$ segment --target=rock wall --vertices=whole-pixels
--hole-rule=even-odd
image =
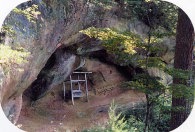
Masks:
[[[108,95],[110,94],[117,89],[118,93],[120,90],[122,82],[127,81],[127,78],[126,78],[119,72],[115,66],[106,64],[107,63],[103,63],[97,60],[91,60],[87,59],[85,64],[82,68],[88,71],[92,72],[92,74],[89,79],[91,82],[92,87],[97,95]]]
[[[74,34],[78,33],[79,30],[83,29],[83,22],[88,13],[87,10],[89,8],[85,2],[81,1],[45,1],[38,0],[26,3],[21,5],[21,8],[27,5],[38,4],[41,15],[37,16],[36,23],[29,22],[25,17],[15,13],[11,13],[5,20],[5,25],[11,25],[15,32],[15,36],[13,37],[6,36],[5,40],[5,44],[13,47],[20,46],[30,53],[27,59],[28,63],[22,64],[15,68],[12,68],[10,73],[0,80],[2,80],[0,91],[1,95],[0,101],[4,111],[8,118],[12,115],[19,115],[20,108],[21,104],[15,106],[16,102],[21,102],[21,97],[24,90],[28,88],[31,84],[37,77],[37,76],[46,63],[49,58],[56,49],[62,44],[69,43],[71,38]],[[17,119],[16,117],[15,121],[12,120],[14,123]],[[60,39],[63,38],[63,40]]]
[[[77,66],[78,68],[79,62],[78,58],[76,55],[65,52],[60,49],[58,49],[50,58],[47,62],[45,66],[40,72],[37,77],[37,78],[29,87],[25,92],[25,95],[31,99],[33,101],[35,101],[42,97],[52,88],[62,83],[73,71]],[[77,63],[78,61],[78,65]]]

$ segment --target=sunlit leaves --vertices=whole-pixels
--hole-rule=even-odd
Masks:
[[[19,64],[27,62],[26,58],[29,54],[29,52],[27,52],[20,48],[21,49],[14,50],[10,48],[12,47],[8,46],[5,46],[7,45],[0,44],[0,64],[4,66],[11,66],[13,64]]]
[[[80,32],[85,34],[92,38],[95,38],[101,40],[102,42],[103,47],[107,50],[108,53],[113,54],[115,58],[118,62],[119,63],[129,64],[129,61],[133,54],[137,53],[136,50],[137,47],[143,45],[142,42],[142,38],[141,40],[140,36],[130,32],[120,32],[113,29],[107,28],[98,28],[90,27],[90,28],[80,31]]]
[[[16,33],[15,32],[12,28],[12,27],[7,25],[5,26],[6,25],[2,26],[1,33],[3,33],[3,32],[7,35],[12,36]]]
[[[142,59],[138,60],[138,65],[143,68],[146,68],[146,66],[149,67],[155,67],[160,69],[164,69],[166,66],[166,65],[160,57],[149,57],[148,60],[144,59]],[[147,62],[147,66],[146,64]]]
[[[116,114],[116,110],[117,106],[113,103],[115,102],[112,102],[110,107],[109,111],[108,115],[109,113],[109,118],[108,131],[105,132],[128,132],[127,128],[126,130],[127,122],[127,120],[126,122],[124,118],[125,117],[121,118],[121,112],[120,114]]]
[[[145,55],[147,51],[145,50],[149,50],[150,54],[154,54],[157,55],[164,51],[166,49],[160,48],[159,43],[163,41],[159,37],[151,36],[149,45],[148,43],[148,39],[144,38],[143,40],[138,34],[135,34],[131,32],[120,32],[113,29],[107,28],[98,28],[90,27],[90,28],[80,31],[80,32],[85,34],[92,38],[96,38],[102,41],[102,45],[104,46],[108,53],[112,54],[114,55],[114,59],[116,60],[118,64],[125,65],[131,64],[132,65],[139,65],[140,67],[144,67],[145,65],[143,62],[145,61],[143,57],[139,58],[137,54],[137,53],[140,54]],[[152,67],[152,63],[154,63],[153,67],[157,67],[160,68],[165,67],[165,66],[160,58],[151,57],[149,60],[149,66]]]
[[[128,32],[130,33],[121,33],[117,31],[113,30],[109,28],[97,28],[91,27],[85,30],[80,31],[92,38],[97,38],[103,41],[103,44],[109,52],[113,53],[118,52],[124,52],[129,54],[133,54],[136,53],[135,49],[137,44],[141,43],[141,40],[139,36],[135,34]]]
[[[108,112],[108,116],[109,116],[107,124],[106,122],[106,127],[97,125],[97,126],[91,129],[87,129],[81,132],[127,132],[131,131],[132,132],[136,132],[137,128],[133,127],[134,126],[129,126],[129,122],[127,122],[127,121],[122,115],[122,113],[118,113],[117,105],[114,104],[114,100],[111,104],[111,105]],[[129,128],[129,129],[127,128],[128,126]],[[133,123],[132,121],[131,123]]]
[[[23,10],[18,8],[14,8],[14,10],[13,11],[18,14],[24,15],[28,20],[30,22],[35,23],[38,16],[39,15],[42,13],[38,11],[38,5],[33,4],[32,6],[27,8]]]

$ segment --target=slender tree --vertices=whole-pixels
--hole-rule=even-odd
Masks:
[[[174,66],[175,69],[187,70],[191,70],[192,66],[193,58],[192,60],[194,33],[194,29],[192,24],[189,18],[185,13],[183,10],[179,9],[178,14],[178,20],[176,32],[176,45],[175,49]],[[178,92],[177,88],[174,88],[172,92],[172,102],[171,121],[171,128],[172,130],[178,127],[185,121],[188,116],[189,110],[190,109],[186,107],[189,107],[187,97],[176,97],[176,95]],[[173,78],[173,84],[182,84],[187,85],[186,80],[184,81],[183,79]]]

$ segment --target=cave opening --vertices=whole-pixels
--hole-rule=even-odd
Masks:
[[[73,63],[76,59],[73,58],[77,57],[68,50],[65,50],[65,48],[59,47],[59,48],[55,50],[55,51],[50,57],[43,68],[41,70],[37,77],[37,78],[24,92],[24,96],[29,97],[31,101],[35,101],[45,96],[45,95],[53,86],[52,84],[57,82],[60,83],[62,82],[64,78],[63,75],[67,77],[66,73],[68,72],[72,72],[68,70],[73,70],[68,68],[67,68],[66,64],[69,65],[69,60],[71,64],[73,60]],[[72,57],[73,59],[71,60],[70,58]],[[75,66],[71,65],[69,66],[73,66],[73,67]],[[64,65],[64,69],[63,67]],[[66,71],[67,70],[69,71]]]
[[[52,88],[63,83],[76,68],[78,72],[78,66],[82,65],[81,58],[85,58],[86,59],[90,62],[91,61],[98,62],[100,66],[101,65],[107,65],[113,67],[116,71],[114,72],[119,72],[120,76],[122,76],[127,80],[131,80],[133,76],[136,72],[142,72],[142,69],[131,67],[133,66],[121,66],[114,63],[112,59],[110,59],[109,55],[106,50],[101,48],[97,50],[89,49],[94,47],[89,47],[87,44],[87,52],[78,53],[78,49],[80,48],[82,49],[86,48],[85,44],[82,48],[81,44],[86,43],[93,43],[97,40],[86,38],[88,39],[83,39],[82,42],[74,44],[70,46],[66,47],[62,46],[57,49],[56,50],[50,57],[38,75],[36,80],[25,90],[23,95],[27,97],[32,101],[30,102],[34,102],[45,96]],[[91,76],[90,74],[89,81],[92,88],[94,84],[94,80],[96,80],[96,76],[97,76],[101,75],[104,81],[103,83],[106,81],[101,68],[94,71],[93,68],[91,69],[86,66],[81,67],[83,68],[80,67],[79,71],[86,71],[91,70],[95,72]],[[65,101],[69,100],[72,98],[70,89],[66,91],[66,99],[63,100]],[[110,69],[106,69],[109,74],[111,75],[113,74],[113,70],[112,68]],[[62,91],[58,93],[61,98],[63,99],[63,93]],[[93,90],[96,95],[97,91],[93,89]],[[100,74],[98,75],[95,74]]]
[[[29,120],[33,120],[37,117],[40,121],[43,120],[49,123],[54,122],[63,123],[69,127],[73,124],[77,126],[81,125],[81,120],[85,118],[92,120],[101,120],[100,117],[103,117],[106,121],[110,104],[114,100],[115,100],[125,106],[125,108],[130,109],[132,102],[136,99],[139,103],[144,98],[144,94],[137,91],[131,90],[124,90],[121,85],[124,81],[131,80],[135,72],[139,72],[139,70],[131,66],[121,66],[116,64],[110,57],[106,50],[101,47],[99,48],[91,44],[97,44],[96,40],[87,38],[82,40],[82,41],[66,47],[64,46],[59,47],[50,57],[38,75],[36,80],[27,88],[23,94],[23,107],[20,116],[25,119],[34,118]],[[81,89],[83,93],[83,97],[75,98],[73,106],[72,99],[72,95],[70,87],[68,83],[64,99],[63,82],[69,78],[69,77],[75,70],[80,72],[87,71],[93,72],[87,77],[88,81],[89,94],[88,97],[90,101],[86,102],[85,89],[85,84],[81,82]],[[87,124],[90,122],[83,121],[83,124]],[[75,84],[75,87],[78,87],[78,84]]]

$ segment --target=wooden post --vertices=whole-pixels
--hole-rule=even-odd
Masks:
[[[86,85],[85,83],[86,87],[86,100],[88,103],[88,90],[87,79],[86,72],[85,74],[85,81]]]
[[[73,74],[78,74],[77,79],[78,80],[72,79],[72,77],[70,74],[70,85],[71,89],[72,101],[73,106],[74,104],[74,97],[81,97],[82,95],[81,89],[81,85],[80,82],[84,82],[85,84],[86,95],[86,99],[87,103],[89,101],[88,96],[88,87],[87,74],[91,73],[93,72],[73,72]],[[78,83],[78,88],[75,90],[74,91],[73,84],[74,83]],[[64,100],[65,98],[65,90],[66,92],[65,82],[63,82],[64,92]],[[85,78],[84,76],[85,79],[80,79],[79,75],[81,74],[84,74]]]
[[[74,96],[73,98],[74,94],[73,96],[73,91],[72,78],[70,74],[70,80],[71,90],[72,102],[74,106]]]
[[[65,99],[65,93],[66,89],[65,86],[65,82],[63,82],[64,94],[64,101]]]
[[[80,81],[79,75],[78,73],[78,86],[80,91],[80,82],[79,79]]]

